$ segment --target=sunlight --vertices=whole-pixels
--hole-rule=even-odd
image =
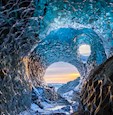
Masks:
[[[84,44],[79,47],[79,51],[80,55],[87,56],[89,56],[91,54],[91,50],[90,45]]]
[[[70,76],[77,77],[81,75],[78,73],[71,73]]]
[[[44,78],[47,84],[48,83],[66,83],[70,81],[72,81],[79,77],[80,75],[76,67],[68,63],[62,62],[56,62],[58,63],[54,63],[47,68]]]

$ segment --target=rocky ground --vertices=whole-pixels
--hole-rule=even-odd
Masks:
[[[50,100],[50,98],[48,98],[47,92],[48,91],[41,87],[39,87],[35,89],[34,87],[32,94],[32,100],[31,109],[27,111],[25,111],[19,114],[22,115],[29,115],[27,114],[32,115],[30,114],[35,115],[53,115],[57,114],[62,115],[69,115],[77,111],[79,110],[77,109],[80,109],[79,89],[78,91],[76,90],[72,90],[71,88],[65,89],[64,88],[64,86],[67,87],[69,87],[69,85],[73,86],[73,83],[75,86],[75,82],[77,82],[75,87],[77,87],[74,89],[77,89],[78,85],[78,79],[73,81],[72,81],[68,83],[59,88],[58,91],[57,93],[56,91],[57,97],[58,98]],[[63,89],[63,92],[60,91],[62,91]]]

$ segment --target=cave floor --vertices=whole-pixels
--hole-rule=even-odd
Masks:
[[[64,99],[65,98],[61,98],[56,101],[51,101],[47,100],[40,103],[41,105],[41,107],[39,106],[39,102],[38,104],[34,103],[31,104],[31,108],[30,109],[19,114],[20,115],[52,115],[56,114],[65,115],[69,115],[74,112],[76,112],[73,110],[77,109],[78,105],[78,102],[76,101],[71,102],[71,103]],[[41,108],[42,106],[44,108]]]

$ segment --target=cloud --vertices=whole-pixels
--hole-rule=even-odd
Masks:
[[[56,63],[55,63],[50,66],[49,67],[46,71],[44,78],[45,78],[46,82],[51,83],[53,82],[58,83],[56,82],[61,83],[63,83],[61,82],[65,83],[69,81],[71,81],[75,79],[79,76],[80,76],[78,71],[77,68],[72,65],[68,63],[60,62]]]
[[[56,76],[58,75],[50,76],[46,77],[45,80],[47,83],[66,83],[66,82],[74,80],[79,77],[79,73],[73,73],[71,74],[67,74]]]
[[[50,68],[47,68],[46,73],[46,74],[51,75],[59,73],[62,74],[66,74],[67,72],[67,74],[71,72],[78,72],[78,70],[76,69],[77,68],[72,65],[67,63],[59,62],[57,63],[55,63],[48,67]]]

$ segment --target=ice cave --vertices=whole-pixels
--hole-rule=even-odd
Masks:
[[[0,115],[113,115],[113,0],[1,0],[0,3]],[[44,77],[49,67],[54,64],[60,62],[67,63],[75,67],[78,72],[80,76],[76,79],[68,82],[60,87],[56,92],[54,87],[47,84]],[[66,69],[66,65],[62,68]],[[59,65],[63,65],[62,63]],[[54,80],[56,79],[52,78]]]

